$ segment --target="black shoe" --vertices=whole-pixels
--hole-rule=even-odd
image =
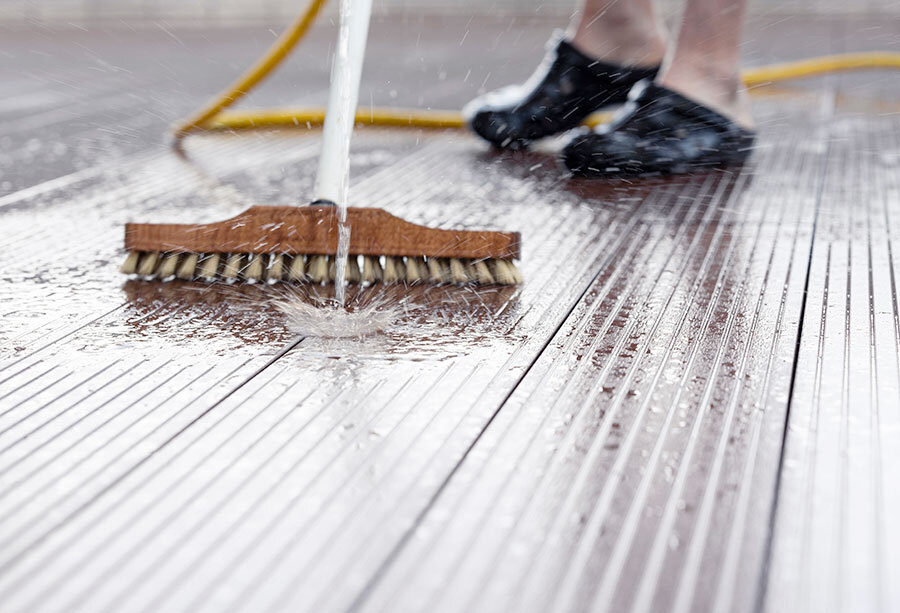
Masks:
[[[629,97],[629,102],[622,108],[613,122],[590,133],[577,136],[564,148],[563,155],[566,166],[577,175],[597,177],[654,173],[665,174],[680,173],[703,168],[743,163],[750,154],[756,132],[739,126],[731,120],[673,91],[648,81],[637,84]]]
[[[501,89],[474,100],[462,110],[473,131],[498,147],[517,149],[526,146],[531,141],[565,131],[578,125],[589,115],[603,106],[624,103],[632,86],[640,80],[655,78],[658,68],[629,68],[601,62],[585,55],[566,41],[553,38],[548,44],[548,52],[543,62],[525,84]]]

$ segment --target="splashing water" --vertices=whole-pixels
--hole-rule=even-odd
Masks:
[[[342,306],[330,307],[321,300],[316,304],[294,297],[287,297],[273,301],[274,306],[286,316],[288,328],[297,335],[327,338],[339,338],[362,337],[387,330],[402,314],[401,306],[389,305],[384,302],[375,301],[355,307],[352,311]]]

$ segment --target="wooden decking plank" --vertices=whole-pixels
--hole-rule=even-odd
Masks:
[[[324,356],[349,352],[359,356],[355,375],[387,389],[396,383],[395,366],[381,356],[402,356],[418,347],[424,363],[413,362],[405,369],[415,380],[424,379],[451,353],[459,363],[445,385],[449,390],[466,389],[456,405],[461,414],[431,415],[443,432],[450,426],[453,440],[441,442],[437,449],[450,452],[438,457],[438,476],[453,468],[456,457],[490,416],[543,345],[547,334],[564,315],[601,262],[612,256],[603,250],[627,237],[631,209],[638,205],[628,193],[622,206],[591,211],[579,207],[576,195],[555,196],[555,182],[544,178],[535,184],[534,172],[515,177],[504,172],[504,185],[492,185],[487,179],[498,172],[470,158],[471,139],[449,141],[435,135],[428,146],[360,184],[355,194],[369,205],[383,205],[400,214],[439,224],[455,225],[455,219],[467,219],[472,225],[507,226],[511,224],[525,231],[537,259],[524,267],[532,283],[519,292],[481,294],[467,290],[425,291],[419,299],[432,302],[430,309],[411,313],[411,322],[400,326],[398,335],[379,340],[368,356],[363,348],[325,341],[306,342],[296,358],[303,367],[289,370],[293,377],[308,378],[312,386]],[[73,542],[60,549],[66,538],[83,539],[104,552],[102,528],[132,516],[143,496],[135,496],[135,502],[115,506],[121,499],[111,495],[54,535],[32,558],[63,567],[73,559],[63,553],[85,550]],[[331,454],[296,464],[297,471],[321,470],[328,474],[350,470],[366,489],[336,487],[332,479],[319,478],[314,484],[332,507],[343,508],[357,496],[372,497],[374,485],[365,467],[378,465],[353,446],[343,447],[340,438],[331,437],[319,453]],[[430,441],[419,406],[424,401],[422,395],[393,401],[385,409],[405,435],[397,438],[388,437],[372,451],[398,461],[411,448],[422,454],[418,441]],[[237,572],[243,557],[234,560],[228,556],[241,551],[241,545],[258,543],[256,531],[267,525],[264,521],[246,521],[223,533],[221,510],[216,507],[206,509],[217,514],[199,537],[226,548],[221,556],[213,555],[211,560],[232,561],[223,568],[229,573]],[[178,546],[191,536],[183,533],[183,521],[161,527],[151,542],[141,541],[141,532],[156,516],[137,512],[134,529],[125,522],[121,539],[133,539],[134,547]],[[148,587],[165,585],[175,567],[143,567],[154,559],[150,551],[111,571],[134,577],[156,576]],[[15,601],[25,603],[38,594],[46,594],[44,582],[60,580],[48,566],[46,571],[16,592]],[[290,508],[299,502],[290,498],[291,491],[276,490],[267,504],[251,507],[256,516]],[[285,539],[283,533],[263,532],[263,544],[275,539],[271,546],[259,548],[249,560],[265,562]],[[522,204],[487,208],[483,205],[516,184]],[[415,488],[417,504],[422,504],[433,491],[433,477],[419,482],[412,473],[403,482]],[[100,554],[93,563],[78,562],[86,577],[109,560]],[[309,517],[310,526],[302,534],[317,535],[315,527],[329,520],[330,514]],[[91,597],[92,604],[119,597],[102,586]],[[55,597],[74,605],[79,596],[61,585]],[[214,575],[205,573],[183,589],[200,589]],[[233,488],[238,474],[227,473],[218,488]],[[246,442],[241,432],[224,451],[231,453]],[[371,530],[375,528],[365,514],[356,519],[360,529]],[[229,505],[254,503],[254,497],[227,498]],[[449,318],[437,326],[429,321],[437,304],[437,313]],[[314,551],[300,542],[284,555]],[[137,600],[160,596],[138,589],[131,597]],[[423,325],[437,338],[416,340]],[[177,463],[162,469],[184,471],[189,464]],[[89,523],[100,512],[107,513],[103,524]],[[527,207],[534,216],[523,222],[521,206]],[[409,182],[413,189],[399,188],[398,176]],[[165,487],[170,481],[162,479],[146,487]],[[269,517],[276,525],[293,515]],[[159,323],[149,322],[146,329],[165,330]],[[587,231],[583,239],[572,241],[573,233]],[[167,505],[176,504],[165,497],[151,496]],[[585,246],[592,247],[586,255],[573,258]],[[449,332],[452,343],[435,341]],[[236,584],[251,572],[229,578]],[[538,187],[538,197],[523,186]],[[388,551],[394,542],[386,541],[381,551]],[[206,479],[204,471],[197,471],[195,479]],[[559,222],[546,223],[562,211]],[[404,517],[401,526],[407,526],[412,517]],[[324,392],[335,387],[319,383]],[[454,420],[470,416],[453,428]],[[202,452],[201,443],[191,454]],[[418,181],[419,176],[438,179]],[[210,573],[218,562],[210,561]],[[599,217],[603,223],[588,223]],[[504,336],[512,326],[514,334]],[[248,408],[258,407],[255,400]]]
[[[268,203],[303,202],[311,191],[318,134],[296,133],[206,137],[188,141],[192,162],[177,161],[150,135],[220,86],[270,39],[199,33],[136,35],[121,59],[122,70],[168,73],[145,103],[153,115],[130,117],[131,103],[97,110],[114,134],[89,141],[130,155],[110,162],[109,151],[55,156],[17,176],[16,192],[0,196],[0,266],[5,281],[0,296],[0,603],[14,610],[341,610],[449,610],[608,606],[616,610],[668,605],[685,610],[752,610],[760,585],[816,196],[824,171],[830,99],[792,90],[760,104],[764,135],[754,170],[634,184],[568,182],[546,151],[497,156],[469,135],[360,129],[352,153],[353,203],[382,207],[411,221],[440,226],[522,230],[526,283],[519,288],[392,287],[388,302],[405,304],[388,333],[363,339],[298,339],[271,305],[271,288],[123,281],[117,270],[122,222],[132,219],[191,221],[222,218],[246,206],[245,193]],[[457,19],[420,47],[408,34],[435,22],[375,26],[362,94],[371,103],[458,106],[478,90],[526,75],[538,57],[547,24],[529,24],[511,33]],[[319,97],[327,80],[327,43],[333,31],[318,32],[250,104]],[[896,364],[880,357],[900,347],[896,301],[854,293],[853,326],[895,327],[876,338],[878,382],[894,381]],[[888,283],[891,244],[871,213],[873,287]],[[49,127],[47,134],[68,142],[84,138],[83,116]],[[872,171],[872,195],[896,196],[897,181],[861,163],[859,176]],[[202,70],[177,45],[217,50],[217,60]],[[884,129],[858,150],[896,149],[896,135]],[[108,54],[123,42],[101,36],[92,51]],[[492,45],[495,52],[473,64],[470,52]],[[864,278],[865,260],[856,259],[853,282]]]
[[[128,304],[128,296],[119,291],[102,290],[109,282],[123,279],[116,270],[121,253],[123,223],[136,218],[135,207],[143,207],[140,215],[150,219],[157,215],[187,220],[224,218],[248,206],[249,201],[237,202],[228,187],[216,183],[242,173],[261,181],[281,170],[271,168],[272,158],[297,163],[312,161],[317,150],[313,142],[284,141],[266,146],[243,145],[228,139],[195,147],[195,151],[213,156],[204,166],[193,167],[163,153],[143,156],[69,186],[51,190],[11,204],[8,210],[0,210],[4,225],[13,232],[21,229],[27,234],[17,239],[17,249],[4,250],[0,258],[8,281],[0,290],[0,302],[5,324],[0,334],[11,340],[0,348],[0,372],[38,349],[45,348],[85,325],[96,325],[107,315]],[[55,330],[50,337],[41,319]],[[218,174],[219,180],[203,176],[206,172]],[[42,223],[33,222],[38,215]]]
[[[661,287],[645,286],[638,298],[592,291],[519,387],[423,524],[363,605],[370,610],[425,610],[453,600],[455,608],[495,610],[499,607],[576,610],[593,606],[621,610],[676,600],[690,610],[752,610],[762,567],[768,508],[772,498],[780,438],[817,190],[823,171],[821,116],[803,121],[804,103],[796,102],[790,134],[768,135],[769,147],[758,153],[760,169],[731,203],[720,195],[702,204],[713,215],[699,231],[698,255],[689,258],[690,234],[674,244],[679,256],[670,264],[660,256],[638,265],[619,262],[631,284],[660,273]],[[753,578],[744,589],[715,592],[719,584],[734,586],[732,577],[719,578],[716,571],[725,559],[730,573]],[[739,513],[749,524],[730,524],[731,513]],[[756,519],[741,506],[764,510]],[[587,327],[593,305],[599,319]],[[596,515],[595,505],[602,503],[608,514]],[[573,347],[564,342],[573,335],[579,340]],[[691,271],[682,280],[677,270]],[[697,267],[705,257],[707,271]],[[645,572],[650,580],[636,581]]]
[[[900,415],[897,410],[900,375],[896,286],[897,270],[894,224],[900,215],[896,166],[882,156],[898,148],[897,122],[889,116],[875,117],[869,114],[839,113],[834,122],[834,138],[812,259],[807,316],[801,340],[774,534],[772,568],[766,604],[768,610],[893,610],[900,606],[900,593],[894,579],[899,571],[900,533],[890,520],[900,508],[891,468],[900,462]]]

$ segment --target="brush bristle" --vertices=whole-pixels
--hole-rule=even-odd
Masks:
[[[143,254],[138,265],[137,272],[139,276],[149,276],[153,275],[159,260],[159,252],[148,252],[150,253]]]
[[[219,264],[221,257],[217,254],[212,254],[204,258],[199,266],[199,276],[208,280],[214,280],[218,273]]]
[[[241,271],[242,255],[240,254],[231,254],[226,257],[224,268],[222,272],[222,277],[226,279],[226,280],[237,279]]]
[[[383,279],[385,283],[396,283],[405,280],[405,269],[402,258],[391,256],[386,256],[385,261]]]
[[[177,253],[170,253],[165,255],[163,260],[155,272],[156,276],[162,279],[173,277],[175,274],[179,256]]]
[[[271,283],[282,281],[324,283],[334,281],[334,257],[321,255],[247,254],[211,254],[130,251],[121,268],[121,272],[147,278],[167,279],[174,277],[185,280],[197,279],[260,282],[264,280]],[[354,284],[395,283],[411,284],[425,282],[439,284],[515,285],[523,282],[521,273],[511,260],[494,259],[484,260],[466,260],[450,258],[351,256],[348,261],[346,272],[347,281]]]
[[[268,269],[266,271],[266,280],[271,283],[277,282],[282,280],[284,273],[284,260],[285,256],[282,254],[272,255],[270,260]]]
[[[291,258],[291,262],[288,271],[288,279],[292,281],[305,281],[307,277],[306,269],[303,256],[295,256]]]
[[[128,254],[119,271],[125,274],[133,274],[137,272],[137,268],[141,255],[141,253],[137,251],[130,251]]]
[[[263,279],[264,267],[264,260],[265,255],[261,254],[251,254],[244,271],[244,278],[250,281],[260,281]]]
[[[455,284],[462,284],[467,283],[469,279],[464,266],[461,260],[456,258],[454,258],[449,260],[449,269],[450,281]]]
[[[439,284],[447,282],[449,279],[449,274],[445,271],[445,267],[442,261],[442,258],[429,258],[427,261],[427,265],[429,274],[428,279],[431,283]]]
[[[193,279],[195,276],[199,259],[199,255],[195,253],[191,253],[185,255],[182,259],[177,269],[176,276],[177,278],[187,280]]]
[[[495,280],[490,271],[485,260],[475,260],[470,266],[470,276],[472,276],[478,284],[487,285],[494,284]]]
[[[384,276],[384,272],[378,259],[371,256],[364,256],[363,259],[362,282],[370,284],[383,280]]]
[[[328,280],[328,264],[326,256],[320,255],[309,256],[308,267],[308,277],[315,283],[322,283]]]

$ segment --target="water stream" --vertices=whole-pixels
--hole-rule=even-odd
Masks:
[[[343,79],[339,90],[342,94],[336,107],[337,115],[336,128],[334,137],[340,141],[340,148],[347,156],[343,162],[343,170],[336,203],[338,211],[338,241],[335,259],[335,299],[339,307],[344,307],[346,299],[346,272],[349,254],[351,228],[347,222],[347,213],[349,190],[349,156],[350,142],[355,120],[356,97],[351,92],[355,91],[354,75],[348,64],[352,61],[350,54],[350,44],[351,34],[350,29],[352,0],[340,0],[340,28],[335,61],[335,66],[344,66],[344,70],[333,70],[333,78]]]

